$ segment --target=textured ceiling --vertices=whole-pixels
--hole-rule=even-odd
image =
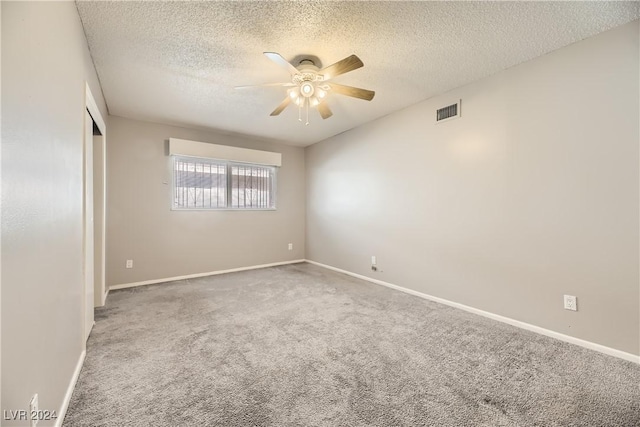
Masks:
[[[77,5],[108,106],[110,114],[148,121],[263,137],[298,145],[308,145],[388,114],[435,95],[479,79],[640,17],[638,2],[281,2],[95,2],[79,1]],[[290,106],[277,118],[268,115],[285,97],[285,89],[276,87],[236,90],[233,86],[290,81],[289,73],[263,56],[262,51],[276,51],[289,60],[304,54],[317,56],[325,67],[351,54],[359,55],[365,67],[335,78],[335,82],[375,90],[377,96],[370,102],[333,94],[326,100],[335,114],[325,121],[313,110],[308,127],[298,121],[298,107]]]

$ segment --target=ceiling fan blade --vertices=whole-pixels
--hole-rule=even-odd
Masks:
[[[283,58],[280,54],[273,52],[263,52],[265,56],[266,56],[271,60],[282,67],[288,70],[291,75],[299,74],[299,72],[293,65]]]
[[[320,114],[323,119],[326,119],[332,116],[333,114],[329,107],[328,107],[326,103],[320,103],[316,107]]]
[[[288,96],[287,96],[270,115],[272,116],[276,116],[280,114],[290,103],[291,102],[291,98]]]
[[[355,55],[352,55],[325,68],[318,72],[320,74],[324,76],[324,80],[328,80],[340,75],[354,70],[364,66],[363,62]]]
[[[235,86],[234,89],[245,89],[263,87],[270,87],[274,86],[287,87],[291,87],[296,85],[293,83],[267,83],[269,84],[253,85]]]
[[[376,92],[373,91],[334,83],[329,84],[331,91],[340,94],[357,98],[365,100],[370,101],[374,98]]]

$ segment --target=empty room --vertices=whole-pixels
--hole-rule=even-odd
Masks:
[[[1,209],[0,368],[2,426],[506,426],[640,426],[640,2],[211,1],[1,1]]]

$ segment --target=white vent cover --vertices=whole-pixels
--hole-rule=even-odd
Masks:
[[[460,117],[461,115],[461,100],[457,101],[459,102],[441,108],[437,110],[436,115],[436,122],[440,122]]]

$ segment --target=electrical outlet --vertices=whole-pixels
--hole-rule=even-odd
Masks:
[[[32,398],[30,402],[30,427],[34,427],[37,425],[38,421],[38,416],[37,418],[38,410],[38,394],[36,393]]]
[[[576,296],[568,295],[564,295],[564,309],[570,310],[573,311],[577,311],[577,298]]]
[[[371,256],[371,262],[372,266],[375,266],[377,263],[376,256]]]
[[[126,260],[126,268],[129,269],[133,268],[133,260],[129,259],[130,260]]]
[[[293,250],[293,244],[291,243],[288,244],[288,249],[289,251]]]

